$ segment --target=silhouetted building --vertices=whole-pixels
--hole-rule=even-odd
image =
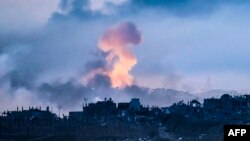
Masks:
[[[193,100],[189,102],[189,105],[192,107],[201,107],[201,103],[197,100]]]
[[[37,109],[39,108],[35,108],[31,107],[33,108],[29,108],[29,110],[23,110],[23,107],[21,111],[20,112],[17,107],[17,110],[17,111],[4,112],[4,114],[2,115],[6,116],[6,118],[14,120],[52,120],[56,118],[56,115],[52,113],[49,111],[49,107],[46,108],[46,110],[41,110],[41,108]]]
[[[223,94],[220,99],[211,98],[209,99],[205,99],[204,102],[204,109],[210,112],[217,112],[231,114],[243,114],[250,113],[250,99],[248,95],[240,96],[235,96],[233,97],[228,94]]]
[[[84,118],[84,114],[83,111],[71,111],[73,112],[69,112],[69,119],[76,120],[82,120]]]
[[[129,104],[129,109],[133,111],[140,111],[141,107],[142,107],[138,98],[135,98],[131,99],[131,100]]]
[[[91,103],[87,105],[89,106],[84,107],[84,111],[87,115],[94,116],[110,116],[115,114],[116,112],[116,103],[113,102],[111,98],[109,100],[99,101],[96,103]]]
[[[10,137],[21,135],[27,137],[38,137],[38,138],[52,135],[65,134],[71,134],[80,138],[79,140],[83,140],[89,137],[92,138],[88,140],[96,140],[96,137],[104,137],[111,136],[125,139],[128,137],[136,137],[147,136],[154,131],[158,130],[161,126],[170,127],[172,123],[175,130],[177,125],[181,127],[182,123],[186,125],[188,120],[190,125],[188,129],[194,125],[196,126],[201,123],[207,123],[203,126],[214,123],[236,123],[234,124],[250,123],[249,117],[250,115],[250,95],[236,96],[232,96],[225,94],[218,99],[213,98],[205,99],[203,105],[197,100],[192,100],[187,103],[183,101],[175,103],[169,107],[162,108],[160,107],[143,107],[138,98],[131,99],[131,102],[123,102],[116,105],[111,98],[107,100],[99,101],[95,103],[91,103],[84,105],[82,111],[70,111],[68,117],[60,118],[50,111],[48,106],[45,111],[40,108],[30,108],[27,110],[17,108],[17,111],[4,111],[0,117],[0,135],[6,135]]]
[[[128,115],[129,111],[130,103],[118,103],[118,107],[117,108],[119,113],[118,114],[122,116],[124,116]]]

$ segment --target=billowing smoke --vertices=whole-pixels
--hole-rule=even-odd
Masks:
[[[131,46],[141,43],[142,39],[142,37],[140,32],[134,24],[129,22],[124,22],[107,30],[101,38],[99,42],[99,48],[102,52],[106,53],[105,60],[106,61],[105,66],[91,70],[87,77],[86,77],[89,82],[97,76],[100,75],[108,76],[109,80],[110,78],[111,86],[114,88],[124,88],[124,87],[132,85],[133,81],[133,77],[130,73],[130,72],[132,68],[137,62],[137,60],[135,56],[131,50]]]
[[[250,2],[234,2],[229,0],[221,2],[192,0],[188,1],[158,0],[157,2],[152,0],[105,0],[105,4],[99,5],[97,0],[61,0],[60,10],[53,13],[47,13],[49,3],[42,9],[35,7],[41,2],[24,3],[14,8],[11,1],[8,7],[3,0],[0,5],[6,14],[0,14],[1,20],[0,27],[1,31],[0,36],[0,112],[7,109],[13,109],[17,106],[43,106],[63,106],[63,110],[75,110],[81,106],[83,99],[87,98],[91,101],[111,97],[116,101],[128,102],[130,98],[139,97],[144,104],[164,106],[180,100],[195,98],[190,93],[177,90],[193,91],[200,87],[200,77],[209,78],[204,88],[207,90],[214,87],[211,83],[215,81],[219,84],[216,88],[224,87],[223,81],[231,79],[231,73],[218,77],[216,73],[208,77],[206,68],[212,69],[217,64],[205,63],[208,53],[213,53],[215,60],[231,60],[232,56],[222,57],[216,46],[221,46],[221,50],[226,47],[233,51],[235,45],[242,46],[245,53],[247,42],[241,40],[247,38],[248,32],[247,28],[236,28],[241,26],[247,27],[249,21],[238,21],[244,19],[247,8],[245,4]],[[131,74],[131,70],[137,62],[137,58],[132,51],[132,47],[142,42],[141,34],[133,23],[127,22],[122,23],[108,29],[99,40],[99,50],[94,59],[90,58],[98,37],[106,26],[124,19],[128,19],[139,24],[147,41],[137,56],[144,60],[137,64],[137,70],[133,70],[136,81]],[[189,67],[192,60],[181,61],[193,54],[193,59],[204,53],[201,45],[210,49],[197,63],[207,64],[201,68],[204,73],[196,77],[195,73],[189,74],[191,70],[197,71],[195,67]],[[207,42],[207,37],[213,37],[218,30],[227,34],[236,31],[243,34],[237,38],[221,34],[215,37],[221,44],[213,43],[214,38]],[[232,19],[232,23],[225,27],[223,23],[227,22],[232,17],[227,13],[233,13],[243,18]],[[199,94],[203,97],[225,93],[223,91],[210,91],[212,92]],[[244,7],[228,7],[222,3],[241,3]],[[246,82],[245,75],[239,74],[239,82],[237,87]],[[247,55],[242,54],[242,65],[247,64]],[[84,73],[87,85],[81,85],[82,73]],[[178,69],[184,73],[179,75],[172,69],[172,65]],[[227,41],[233,39],[232,47],[227,45]],[[145,12],[149,14],[148,18],[144,18]],[[157,22],[147,22],[149,18]],[[209,19],[204,18],[211,12]],[[224,8],[215,11],[216,7]],[[222,62],[217,61],[224,69]],[[193,52],[189,49],[199,49]],[[172,87],[178,90],[167,89]],[[182,34],[189,30],[188,34]],[[42,22],[36,23],[37,19]],[[159,87],[163,89],[152,89]],[[152,28],[156,29],[152,33]],[[201,35],[202,30],[205,34]],[[170,54],[165,54],[174,51]]]

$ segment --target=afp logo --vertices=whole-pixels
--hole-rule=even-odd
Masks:
[[[250,139],[250,125],[225,125],[224,128],[224,141],[235,141],[233,140],[242,141],[249,141]]]

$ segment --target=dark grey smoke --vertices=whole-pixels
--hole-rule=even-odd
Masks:
[[[43,103],[47,104],[62,105],[64,109],[80,107],[84,97],[88,97],[91,101],[95,101],[97,99],[103,99],[106,97],[112,97],[117,101],[127,101],[131,98],[137,97],[141,99],[144,104],[168,104],[168,96],[163,94],[159,100],[156,95],[151,95],[151,91],[149,88],[141,87],[135,85],[122,89],[112,89],[110,83],[110,79],[106,76],[100,74],[95,76],[89,83],[88,85],[83,85],[77,80],[71,81],[71,78],[76,79],[76,78],[81,79],[83,73],[84,74],[94,69],[101,68],[105,68],[107,65],[103,59],[107,55],[103,53],[99,53],[95,57],[94,61],[87,61],[91,56],[90,52],[97,44],[97,39],[93,38],[94,37],[98,38],[103,28],[102,26],[90,26],[98,16],[104,18],[110,17],[99,13],[94,13],[82,8],[87,5],[87,0],[73,0],[73,2],[62,0],[61,7],[65,14],[57,13],[53,14],[48,24],[41,30],[36,30],[29,33],[0,33],[0,55],[5,54],[11,58],[10,62],[12,63],[13,67],[1,77],[0,90],[4,90],[4,92],[0,92],[2,97],[5,99],[11,99],[11,102],[22,101],[18,103],[28,103],[27,101],[34,105]],[[82,20],[90,19],[90,24],[74,21],[75,18]],[[71,10],[67,11],[69,5],[73,6]],[[72,71],[73,75],[68,73]],[[67,19],[66,22],[62,20]]]
[[[165,10],[173,14],[180,15],[192,15],[199,14],[210,13],[216,10],[220,7],[218,6],[224,5],[235,4],[233,5],[242,4],[250,4],[249,1],[245,0],[236,0],[238,1],[232,0],[131,0],[130,3],[130,7],[134,7],[136,11],[136,9],[152,9]]]
[[[33,87],[34,79],[35,76],[33,76],[33,73],[28,71],[24,72],[23,72],[20,70],[16,70],[9,72],[5,77],[9,78],[9,79],[11,87],[16,89],[17,88],[24,87],[29,89]]]
[[[90,94],[91,89],[88,87],[83,86],[79,84],[77,84],[73,81],[67,81],[66,83],[58,82],[50,84],[49,83],[45,83],[41,85],[38,89],[39,96],[41,99],[48,100],[52,103],[56,103],[58,105],[62,105],[65,107],[63,108],[75,107],[79,106],[80,107],[81,102],[83,102],[84,97],[88,97],[89,92]]]
[[[100,74],[96,74],[98,75],[95,75],[93,79],[92,78],[88,84],[89,87],[93,87],[96,88],[100,87],[109,88],[111,87],[111,82],[109,77],[105,75]]]
[[[100,13],[96,12],[92,12],[88,9],[89,1],[87,0],[61,0],[60,6],[59,8],[64,12],[63,14],[58,12],[56,12],[52,15],[51,20],[55,21],[68,20],[80,19],[81,20],[89,20],[97,18],[103,18],[103,15]]]
[[[140,98],[145,96],[149,94],[150,90],[149,88],[137,86],[138,85],[133,85],[126,87],[124,90],[124,91],[133,97],[140,97]]]
[[[239,0],[235,1],[231,0],[134,0],[117,7],[117,15],[105,15],[99,12],[94,12],[82,7],[88,6],[88,0],[62,0],[60,6],[62,13],[56,12],[52,15],[48,24],[41,30],[38,29],[28,33],[26,32],[5,31],[1,28],[0,39],[0,55],[6,55],[10,57],[10,61],[13,66],[8,72],[3,74],[0,79],[0,91],[2,99],[9,99],[26,101],[26,97],[23,98],[19,96],[27,93],[32,102],[32,97],[38,97],[38,100],[47,104],[65,105],[64,108],[79,107],[85,96],[93,101],[98,98],[102,99],[106,97],[112,97],[117,101],[127,101],[131,98],[136,97],[140,98],[144,104],[156,105],[160,105],[164,106],[180,100],[186,99],[186,100],[194,98],[192,94],[185,92],[168,89],[152,89],[135,85],[130,86],[123,89],[114,89],[110,88],[110,79],[106,76],[100,74],[95,76],[87,85],[83,85],[77,80],[71,81],[70,78],[81,79],[82,75],[94,69],[105,68],[105,54],[99,53],[99,57],[96,55],[94,61],[87,61],[92,57],[90,51],[95,48],[99,37],[105,28],[110,24],[133,16],[147,10],[151,10],[166,14],[185,16],[200,14],[208,14],[214,11],[222,4],[249,4],[249,1]],[[170,77],[171,83],[179,83],[179,76],[174,77]],[[155,71],[155,68],[162,69],[158,67],[154,67],[147,62]],[[58,82],[53,82],[58,79]],[[33,104],[36,104],[36,100]],[[108,20],[109,22],[103,20]]]
[[[93,70],[98,69],[100,68],[105,69],[105,68],[107,65],[105,58],[106,58],[107,54],[108,53],[103,52],[98,50],[98,51],[92,53],[92,58],[87,62],[86,63],[83,69],[84,69],[84,73],[88,73]]]
[[[159,106],[168,106],[176,102],[183,100],[187,101],[192,99],[197,98],[197,97],[190,93],[176,90],[172,89],[167,89],[163,88],[151,89],[146,87],[142,87],[135,85],[133,85],[124,89],[125,93],[126,93],[131,97],[133,97],[140,98],[142,102],[144,105]]]
[[[212,13],[222,6],[225,5],[249,5],[250,3],[248,0],[191,0],[128,0],[123,4],[119,6],[114,7],[112,3],[108,2],[107,3],[110,7],[115,8],[116,12],[115,14],[103,14],[97,11],[95,12],[90,11],[90,9],[82,7],[88,7],[89,3],[89,0],[61,0],[60,7],[64,14],[57,12],[53,14],[52,19],[58,20],[58,21],[62,20],[77,19],[84,20],[89,19],[87,20],[99,18],[108,19],[115,18],[119,19],[119,16],[125,17],[129,17],[136,14],[149,10],[158,11],[157,13],[174,15],[177,16],[194,16],[208,14]]]

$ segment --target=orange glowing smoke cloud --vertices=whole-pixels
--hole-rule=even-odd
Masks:
[[[132,53],[131,48],[132,45],[136,45],[140,43],[142,39],[141,34],[133,23],[127,22],[118,25],[107,30],[102,37],[99,42],[99,47],[103,52],[107,53],[106,59],[107,67],[109,69],[101,69],[93,70],[90,74],[94,75],[99,74],[105,75],[109,77],[113,88],[123,88],[132,84],[133,80],[133,76],[130,73],[130,72],[132,68],[137,62],[137,60],[134,54]]]

